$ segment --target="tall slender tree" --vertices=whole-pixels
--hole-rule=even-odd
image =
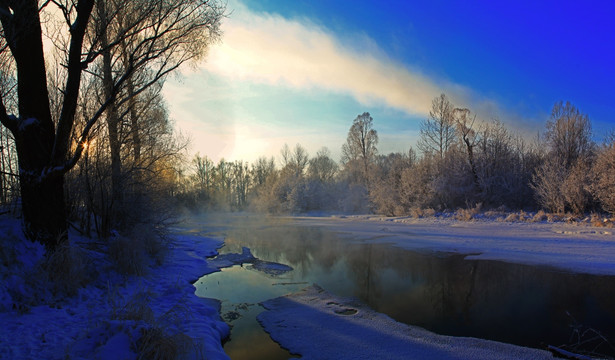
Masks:
[[[374,164],[377,155],[378,133],[373,127],[373,119],[368,111],[356,116],[348,133],[346,144],[342,145],[342,163],[348,168],[355,169],[350,171],[359,174],[356,180],[369,188],[370,167]]]
[[[443,159],[447,151],[454,143],[456,139],[456,126],[454,116],[454,107],[445,94],[441,95],[433,99],[431,109],[429,113],[429,118],[422,122],[420,130],[420,137],[418,141],[418,147],[424,154],[427,153],[435,154],[439,159]]]

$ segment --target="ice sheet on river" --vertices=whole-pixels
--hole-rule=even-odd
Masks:
[[[209,261],[210,264],[220,269],[226,267],[237,265],[250,264],[247,269],[259,271],[272,276],[278,276],[293,270],[291,266],[283,264],[261,260],[255,257],[247,247],[242,247],[242,253],[230,253],[218,255],[217,257]]]
[[[486,340],[438,335],[418,327],[402,324],[361,304],[356,300],[340,298],[328,293],[315,284],[297,293],[269,300],[262,303],[267,311],[262,312],[257,319],[274,340],[292,353],[301,355],[303,359],[490,359],[554,359],[549,352]]]

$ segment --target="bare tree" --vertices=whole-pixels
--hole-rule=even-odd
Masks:
[[[328,183],[332,182],[336,173],[337,173],[338,167],[334,160],[330,158],[330,152],[328,148],[324,147],[317,152],[316,157],[312,158],[309,162],[308,175],[310,179],[318,181],[322,183]]]
[[[219,36],[219,24],[225,8],[214,1],[113,1],[115,8],[106,14],[106,22],[94,22],[95,0],[63,1],[45,1],[40,8],[35,0],[18,1],[0,1],[2,52],[9,54],[10,62],[15,64],[15,74],[6,69],[2,76],[17,76],[17,111],[9,111],[4,94],[0,101],[0,121],[14,136],[19,162],[24,230],[29,238],[38,240],[52,248],[65,238],[67,226],[64,198],[64,176],[81,158],[92,128],[111,105],[119,106],[118,95],[129,78],[139,69],[147,67],[152,69],[151,81],[156,81],[175,69],[184,61],[200,56],[207,45]],[[76,145],[70,140],[75,125],[75,115],[83,76],[90,73],[89,67],[108,52],[121,44],[130,45],[127,66],[113,75],[113,85],[106,94],[106,98],[85,122]],[[45,53],[43,47],[40,13],[53,6],[62,14],[65,27],[63,34],[68,40],[63,50],[64,55],[65,81],[61,88],[60,115],[53,116],[48,88]],[[209,40],[199,43],[197,33]],[[118,30],[112,33],[111,28]]]
[[[551,118],[546,125],[547,130],[545,136],[545,140],[548,150],[542,165],[538,167],[534,176],[532,186],[536,193],[538,202],[544,207],[556,212],[563,212],[567,207],[578,213],[583,212],[590,202],[589,177],[582,173],[590,169],[594,148],[594,144],[591,138],[591,124],[587,115],[582,113],[569,102],[564,103],[560,101],[553,106]]]
[[[600,203],[603,209],[615,215],[615,137],[613,132],[610,138],[610,142],[603,147],[599,151],[592,169],[593,176],[591,189],[593,194]]]
[[[429,118],[422,122],[420,132],[420,137],[417,146],[424,153],[433,153],[441,159],[443,159],[445,155],[456,139],[454,112],[454,107],[444,93],[439,96],[433,99],[431,109],[429,113]]]
[[[356,173],[356,181],[369,187],[370,167],[375,163],[377,152],[378,136],[377,132],[373,127],[373,119],[367,111],[362,114],[357,116],[353,121],[353,123],[348,133],[346,144],[342,145],[342,162],[347,169],[348,167],[351,173]]]
[[[565,206],[566,202],[561,190],[566,178],[566,173],[564,165],[555,161],[545,161],[536,171],[536,172],[533,176],[531,185],[535,193],[538,203],[543,207],[554,213],[563,213],[565,210]]]
[[[481,188],[474,154],[474,150],[478,142],[478,133],[474,130],[474,126],[476,119],[476,115],[471,113],[469,109],[465,108],[456,108],[454,112],[457,125],[457,133],[465,147],[468,160],[477,194],[481,192]]]
[[[592,202],[590,187],[591,185],[590,174],[591,164],[584,161],[576,161],[574,165],[570,168],[562,185],[561,192],[566,203],[574,214],[582,215]]]
[[[286,143],[280,151],[282,158],[282,171],[286,173],[290,173],[294,176],[298,177],[303,176],[306,168],[309,162],[309,154],[301,144],[297,143],[292,151]]]
[[[208,200],[211,196],[214,185],[215,171],[214,163],[206,156],[201,157],[199,153],[193,158],[192,162],[194,170],[192,177],[197,193],[197,200]]]
[[[265,157],[259,157],[256,162],[251,165],[251,169],[253,181],[255,186],[258,187],[264,185],[267,180],[275,171],[275,161],[273,157],[268,159]]]
[[[587,115],[582,113],[574,106],[569,101],[564,104],[561,100],[553,106],[551,117],[546,126],[547,130],[545,136],[547,144],[551,152],[550,156],[556,158],[563,164],[566,169],[570,169],[575,163],[579,159],[585,162],[595,146],[591,138],[591,124]]]

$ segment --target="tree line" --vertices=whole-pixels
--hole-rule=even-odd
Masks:
[[[25,235],[54,249],[67,241],[69,224],[83,232],[94,231],[107,238],[113,230],[124,231],[136,223],[161,221],[167,208],[166,204],[175,194],[178,158],[184,145],[174,134],[161,93],[165,78],[183,64],[201,59],[209,46],[220,38],[220,23],[225,14],[225,4],[216,0],[138,0],[132,1],[64,0],[48,1],[27,0],[23,1],[0,1],[0,198],[0,212],[20,210]]]
[[[234,210],[250,209],[275,213],[298,213],[312,211],[372,212],[401,216],[417,209],[443,210],[478,206],[513,209],[542,208],[555,212],[615,211],[613,192],[613,136],[603,144],[593,143],[589,118],[570,103],[556,103],[541,138],[528,142],[496,121],[482,122],[468,109],[454,106],[444,94],[434,99],[428,119],[422,123],[419,142],[405,153],[379,154],[377,133],[370,113],[362,113],[353,120],[338,163],[324,147],[312,156],[299,144],[282,148],[278,159],[263,157],[251,164],[241,161],[212,163],[207,157],[198,155],[185,167],[182,154],[187,142],[174,133],[161,92],[165,78],[183,64],[203,58],[209,46],[220,39],[220,24],[226,12],[224,4],[215,0],[129,1],[29,1],[0,1],[0,214],[19,211],[26,236],[53,249],[66,241],[69,227],[108,238],[115,231],[126,231],[138,223],[160,224],[171,217],[176,204],[194,208]]]
[[[588,212],[615,212],[615,136],[611,135],[603,144],[594,143],[590,118],[569,102],[556,103],[541,135],[530,141],[513,132],[499,121],[481,121],[470,109],[457,107],[443,94],[433,99],[429,116],[422,122],[416,151],[412,146],[404,153],[379,154],[378,149],[378,134],[370,113],[359,114],[351,124],[339,163],[332,159],[328,148],[322,148],[312,158],[299,143],[292,150],[287,144],[280,150],[279,167],[275,158],[262,157],[252,164],[241,161],[213,163],[207,156],[195,155],[191,169],[182,176],[179,197],[182,203],[192,208],[227,210],[248,209],[273,213],[299,213],[315,211],[372,212],[398,216],[421,213],[425,210],[440,211],[473,208],[515,210],[544,210],[559,214],[567,212],[579,215]]]

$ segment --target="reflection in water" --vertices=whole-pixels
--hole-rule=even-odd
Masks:
[[[279,278],[238,267],[203,277],[197,287],[199,296],[227,299],[230,307],[245,303],[250,304],[249,313],[233,323],[232,342],[235,348],[249,350],[249,357],[229,352],[233,359],[250,358],[277,358],[270,353],[257,356],[255,345],[263,342],[249,338],[260,331],[261,336],[269,337],[258,326],[252,316],[263,310],[255,303],[298,290],[312,283],[317,283],[326,290],[340,296],[355,296],[377,311],[384,313],[401,322],[420,326],[440,334],[477,337],[534,347],[544,348],[546,344],[557,345],[566,344],[570,341],[572,317],[581,324],[601,331],[607,338],[615,339],[615,277],[567,273],[547,268],[479,260],[465,260],[461,254],[419,253],[400,249],[390,245],[363,243],[314,227],[295,227],[279,223],[274,224],[260,220],[254,221],[234,222],[226,226],[219,224],[216,229],[225,233],[226,239],[222,252],[240,252],[243,246],[249,247],[256,258],[290,265],[295,269]],[[613,354],[613,350],[603,347],[597,351]],[[282,351],[278,358],[287,358],[289,353]],[[247,322],[241,330],[238,321]]]

